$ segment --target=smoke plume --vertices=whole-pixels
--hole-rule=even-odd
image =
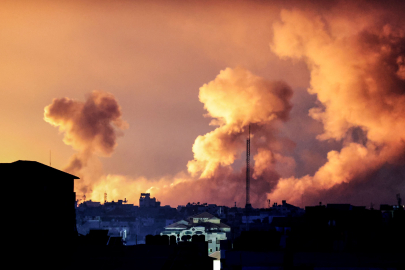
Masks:
[[[273,37],[269,49],[280,58],[305,62],[310,72],[310,85],[308,92],[317,97],[317,103],[309,111],[309,116],[323,125],[323,131],[317,138],[322,146],[318,150],[308,149],[307,161],[320,156],[308,175],[295,175],[296,162],[293,158],[295,143],[281,133],[280,127],[287,127],[291,109],[292,89],[283,81],[269,81],[242,68],[226,68],[219,73],[216,78],[199,89],[199,99],[204,105],[207,117],[211,118],[212,132],[197,137],[192,147],[194,158],[187,163],[187,171],[158,179],[137,178],[115,175],[100,175],[94,181],[86,180],[86,186],[91,187],[93,200],[100,200],[105,190],[113,197],[139,199],[139,193],[148,191],[164,204],[175,204],[197,201],[229,205],[235,201],[240,205],[244,203],[245,193],[245,178],[244,155],[249,124],[252,131],[252,163],[251,202],[256,207],[263,206],[267,198],[276,201],[286,200],[294,204],[299,204],[304,196],[306,206],[326,198],[330,202],[360,203],[356,198],[358,193],[382,201],[405,188],[405,51],[405,5],[370,1],[331,1],[327,3],[298,1],[288,5],[296,5],[296,9],[281,10],[279,20],[273,24]],[[64,98],[55,100],[45,108],[45,120],[60,129],[65,134],[64,142],[79,152],[72,159],[66,170],[75,174],[85,173],[94,157],[111,155],[116,145],[116,138],[127,125],[121,118],[121,109],[112,95],[94,91],[85,103]],[[269,27],[276,19],[274,6],[272,10]],[[260,9],[266,9],[270,4],[260,2]],[[326,142],[334,142],[334,147],[323,147]],[[299,127],[311,129],[304,122]],[[310,136],[318,131],[305,133]],[[295,157],[306,154],[301,151]],[[287,74],[292,77],[297,74]]]
[[[327,161],[312,177],[308,175],[298,179],[294,177],[280,179],[276,190],[268,196],[275,200],[288,199],[298,203],[302,195],[314,198],[327,193],[331,189],[339,192],[332,200],[350,191],[343,188],[348,186],[352,188],[373,177],[384,164],[402,164],[405,151],[405,84],[404,69],[405,47],[404,17],[395,19],[390,15],[395,13],[388,9],[372,8],[363,14],[360,7],[343,2],[350,7],[344,10],[342,5],[325,13],[312,11],[286,10],[281,11],[281,22],[274,23],[274,38],[270,48],[282,58],[303,59],[311,72],[311,85],[307,92],[317,95],[320,105],[310,110],[308,115],[324,124],[324,133],[318,136],[318,140],[332,140],[343,141],[343,148],[339,151],[328,152]],[[393,195],[397,187],[393,187]],[[360,11],[354,16],[355,11]]]
[[[179,172],[176,176],[157,179],[149,179],[143,178],[131,179],[125,176],[113,175],[102,176],[97,183],[93,183],[91,199],[99,200],[105,191],[114,196],[137,198],[141,192],[149,192],[166,204],[177,204],[188,201],[193,202],[209,202],[227,205],[231,202],[237,202],[239,206],[245,202],[245,166],[233,168],[234,161],[241,158],[242,154],[246,149],[247,129],[250,123],[252,131],[252,153],[255,164],[253,168],[253,177],[251,187],[251,203],[256,206],[262,206],[266,199],[267,193],[273,189],[280,177],[276,170],[280,170],[283,175],[292,176],[295,164],[291,157],[284,156],[285,150],[291,148],[291,142],[287,139],[278,137],[276,122],[282,122],[288,120],[291,107],[290,100],[293,91],[286,83],[279,81],[268,81],[242,68],[238,67],[234,69],[228,68],[224,70],[212,81],[201,87],[199,97],[208,113],[204,116],[213,118],[211,124],[217,128],[206,135],[197,137],[193,146],[194,159],[187,164],[189,173]],[[91,145],[92,140],[86,141]]]
[[[234,163],[235,159],[240,158],[242,152],[246,150],[247,127],[251,124],[255,134],[260,134],[260,138],[263,147],[269,148],[274,140],[274,132],[270,131],[271,125],[275,120],[287,121],[291,105],[289,101],[292,95],[292,89],[283,81],[272,82],[255,75],[240,67],[234,69],[228,68],[224,70],[212,81],[200,88],[199,98],[208,113],[204,116],[214,118],[209,125],[218,126],[215,130],[202,136],[198,136],[193,146],[194,159],[188,163],[188,171],[193,175],[200,175],[200,177],[211,177],[220,166],[228,166]],[[255,158],[260,159],[261,155]],[[263,132],[266,128],[268,132]]]
[[[72,156],[70,161],[64,171],[83,177],[83,170],[95,156],[110,156],[113,152],[117,144],[116,140],[121,131],[127,127],[127,123],[121,119],[122,114],[121,109],[113,95],[111,94],[99,91],[93,91],[87,98],[85,102],[78,101],[67,98],[54,99],[52,103],[44,108],[44,120],[54,126],[59,127],[59,131],[64,133],[64,143],[73,147],[78,153]],[[77,184],[81,185],[83,190],[87,190],[87,188],[90,184],[85,178]]]
[[[252,203],[261,206],[265,199],[265,194],[271,190],[280,176],[276,171],[275,164],[278,163],[282,168],[284,165],[290,176],[295,164],[294,159],[282,156],[285,146],[283,140],[277,139],[277,129],[274,122],[287,121],[291,108],[290,99],[292,95],[292,90],[287,84],[281,81],[268,81],[240,67],[234,69],[228,68],[220,72],[214,80],[204,85],[200,89],[199,98],[207,112],[205,116],[213,118],[210,125],[217,126],[216,129],[202,136],[197,137],[193,146],[194,160],[187,162],[188,170],[192,176],[199,176],[199,192],[207,189],[206,194],[222,194],[227,193],[231,196],[245,196],[244,188],[245,171],[244,167],[235,173],[231,166],[246,150],[246,141],[248,134],[248,126],[251,125],[253,137],[252,142],[252,153],[255,164],[253,168],[252,196]],[[218,193],[220,189],[224,189],[224,193]],[[227,198],[228,201],[233,199]]]

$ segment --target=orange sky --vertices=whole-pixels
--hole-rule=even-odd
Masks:
[[[44,120],[44,108],[52,103],[53,99],[68,98],[82,103],[93,90],[110,93],[119,105],[123,119],[129,127],[119,131],[114,149],[108,155],[95,153],[82,181],[91,185],[96,200],[108,188],[111,199],[127,199],[136,204],[140,193],[149,190],[164,204],[176,205],[194,201],[244,205],[244,195],[236,184],[244,185],[243,178],[245,124],[239,124],[238,116],[226,125],[220,124],[222,118],[262,106],[269,114],[245,118],[257,124],[256,143],[251,156],[257,155],[256,187],[262,187],[264,194],[251,195],[256,207],[265,205],[265,195],[277,202],[284,198],[299,204],[304,193],[308,203],[329,198],[330,202],[344,202],[368,205],[374,197],[376,202],[395,203],[395,194],[405,190],[402,141],[404,112],[404,44],[402,8],[392,1],[385,4],[353,3],[349,1],[333,1],[320,7],[316,1],[298,1],[285,4],[281,1],[153,1],[0,1],[0,162],[12,162],[16,160],[33,160],[49,164],[49,151],[52,150],[52,167],[66,169],[72,157],[82,150],[63,143],[64,134]],[[197,146],[193,147],[196,138],[209,138],[208,134],[221,134],[225,129],[227,133],[216,138],[233,156],[207,180],[195,175],[187,164],[198,164],[200,172],[205,164],[199,157]],[[261,85],[281,80],[292,88],[292,97],[283,101],[292,105],[284,108],[288,117],[267,118],[278,108],[274,100],[266,94]],[[209,97],[202,97],[204,85],[217,82],[220,72],[228,69],[237,77],[226,83],[227,87],[240,84],[248,86],[240,90],[224,88],[225,94],[235,98],[216,99],[217,88],[210,88]],[[260,90],[248,92],[267,102],[260,105],[255,100],[245,106],[235,104],[246,99],[244,89],[250,87]],[[207,155],[211,160],[222,160],[226,152],[214,151]],[[350,155],[352,164],[366,164],[362,167],[345,165]],[[254,84],[246,73],[259,78]],[[237,143],[228,144],[232,138],[239,138]],[[379,190],[385,194],[376,196],[374,190]],[[361,158],[352,154],[366,152]],[[184,183],[171,189],[172,183]],[[385,152],[375,151],[384,148]]]

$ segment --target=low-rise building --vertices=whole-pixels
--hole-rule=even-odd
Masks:
[[[220,240],[227,240],[227,233],[230,233],[231,227],[223,223],[221,223],[220,219],[211,214],[206,212],[200,214],[189,217],[185,220],[181,220],[165,227],[165,231],[161,232],[161,235],[176,236],[177,242],[184,241],[190,241],[193,235],[204,235],[205,239],[208,243],[208,249],[209,254],[220,250]]]
[[[86,207],[97,207],[101,206],[101,203],[99,202],[95,202],[91,200],[87,200],[89,201],[85,201],[79,206]]]
[[[157,201],[156,198],[153,197],[153,198],[150,197],[150,193],[141,193],[141,196],[139,200],[139,207],[160,207],[160,202]]]

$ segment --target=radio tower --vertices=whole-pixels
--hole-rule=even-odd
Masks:
[[[247,209],[251,209],[252,207],[250,203],[250,124],[249,126],[249,130],[247,142],[246,159],[246,203],[245,208]]]

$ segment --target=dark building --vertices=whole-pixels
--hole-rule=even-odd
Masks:
[[[18,161],[11,163],[0,163],[1,181],[3,185],[3,191],[7,204],[7,214],[3,222],[3,226],[8,234],[8,242],[13,248],[8,251],[20,253],[21,257],[30,260],[31,265],[49,263],[55,259],[68,259],[72,251],[76,235],[75,205],[76,201],[74,189],[74,180],[80,178],[35,161]],[[24,263],[23,259],[16,263]]]
[[[367,209],[363,206],[355,206],[348,204],[333,204],[305,207],[305,215],[294,217],[290,216],[282,217],[275,217],[266,231],[264,226],[262,231],[245,231],[233,241],[221,241],[221,257],[222,269],[347,269],[405,269],[403,258],[405,238],[405,211],[399,206],[387,206],[381,207],[381,211]]]
[[[153,198],[150,197],[150,193],[141,193],[141,196],[139,200],[139,207],[160,207],[160,202],[157,201],[156,198],[153,197]]]

